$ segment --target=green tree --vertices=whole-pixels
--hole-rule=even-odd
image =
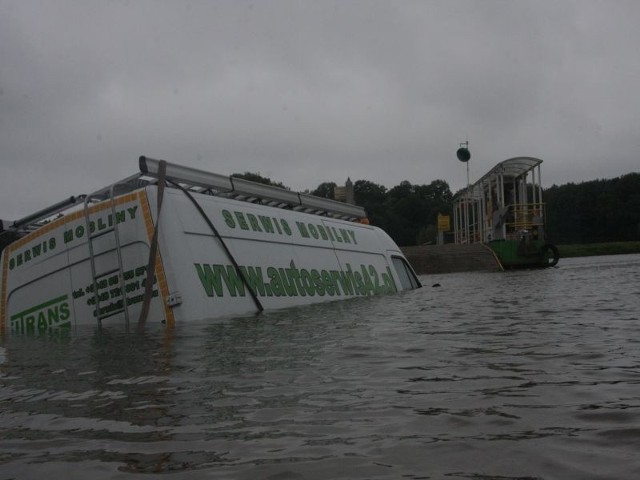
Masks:
[[[578,184],[571,183],[560,186],[555,185],[544,191],[544,200],[546,204],[546,219],[548,238],[555,243],[589,243],[639,240],[640,234],[640,173],[633,173],[613,179],[588,181]]]
[[[386,215],[384,209],[384,203],[386,196],[386,187],[366,180],[357,180],[354,184],[354,199],[356,204],[365,208],[370,222],[374,225],[382,227],[386,224]]]
[[[385,209],[388,214],[386,228],[388,232],[397,243],[402,246],[419,244],[434,238],[437,232],[434,232],[438,214],[448,214],[451,210],[452,193],[447,183],[441,180],[432,181],[429,185],[414,185],[405,180],[388,192],[385,202]]]
[[[234,177],[239,178],[257,183],[275,186],[289,190],[289,188],[280,182],[274,182],[269,177],[265,177],[258,173],[247,172],[243,173],[235,173],[230,176]]]
[[[323,182],[314,190],[310,193],[313,195],[324,198],[335,199],[334,189],[338,185],[334,182]]]
[[[418,233],[417,242],[418,245],[429,244],[435,243],[437,236],[437,229],[436,225],[431,224],[422,227]]]

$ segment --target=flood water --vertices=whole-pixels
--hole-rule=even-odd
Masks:
[[[62,338],[30,336],[8,338],[0,350],[0,480],[56,478],[82,479],[189,478],[299,480],[312,479],[640,479],[640,255],[563,259],[558,267],[546,270],[421,276],[425,288],[397,295],[355,300],[246,317],[181,325],[168,334],[159,330],[139,334],[89,328]]]

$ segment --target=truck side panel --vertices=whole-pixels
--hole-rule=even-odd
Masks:
[[[124,325],[123,308],[126,301],[132,318],[138,319],[149,252],[149,227],[152,223],[144,190],[116,199],[116,215],[112,214],[110,202],[104,202],[91,207],[88,225],[83,211],[76,211],[52,222],[9,246],[3,250],[0,331],[6,333],[43,332],[82,324],[97,325],[96,310],[99,303],[103,325]],[[123,262],[124,296],[120,284],[114,233],[107,232],[117,222]],[[157,286],[150,316],[164,321],[166,316]],[[88,244],[88,237],[102,232],[108,233],[94,238],[93,243],[97,277],[95,283],[92,275]],[[100,272],[112,272],[104,275]]]
[[[161,244],[169,283],[178,287],[182,303],[173,309],[177,318],[200,318],[256,312],[260,308],[251,295],[252,290],[263,309],[274,309],[361,296],[396,292],[398,283],[387,252],[387,247],[397,248],[383,232],[373,227],[289,210],[266,208],[262,206],[223,198],[200,195],[196,198],[230,252],[231,257],[225,252],[219,239],[182,191],[167,191],[164,197],[161,218]],[[154,191],[149,191],[150,204],[155,204]],[[241,273],[233,266],[235,260]],[[165,228],[169,222],[175,228]]]

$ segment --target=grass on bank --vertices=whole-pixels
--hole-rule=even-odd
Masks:
[[[605,255],[628,254],[640,253],[640,241],[633,241],[631,242],[615,242],[588,244],[557,245],[561,258]]]

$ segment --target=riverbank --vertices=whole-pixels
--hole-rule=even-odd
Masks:
[[[473,244],[454,244],[402,247],[402,251],[411,265],[418,274],[435,274],[474,271],[499,271],[501,268],[494,255],[489,248],[480,243]]]
[[[434,274],[470,271],[497,271],[501,269],[490,249],[482,244],[459,245],[455,244],[404,247],[401,249],[417,274]],[[626,254],[640,254],[640,242],[607,242],[609,243],[557,245],[560,255],[560,266],[563,258]]]
[[[640,241],[632,242],[613,242],[585,244],[556,245],[560,253],[560,259],[564,258],[590,256],[626,254],[631,254],[640,253]]]

